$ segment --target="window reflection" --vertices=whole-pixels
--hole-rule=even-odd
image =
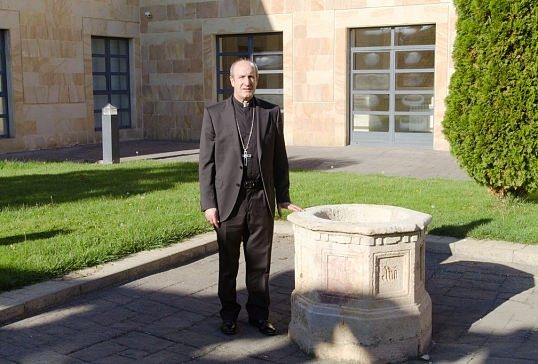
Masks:
[[[244,37],[219,37],[220,44],[220,48],[225,50],[230,53],[241,52],[248,52],[248,37],[244,36]]]
[[[282,89],[283,87],[283,74],[281,73],[279,74],[260,74],[259,76],[257,89]]]
[[[416,72],[414,73],[396,73],[396,90],[433,90],[434,84],[434,72],[420,73]]]
[[[387,73],[379,74],[370,73],[372,74],[363,73],[361,74],[355,74],[353,81],[353,90],[389,90],[390,86],[390,74]]]
[[[430,68],[433,69],[435,63],[433,50],[426,51],[396,51],[396,69],[426,69]]]
[[[354,117],[353,130],[357,132],[389,132],[389,117],[386,115],[365,115],[356,114]]]
[[[434,25],[422,25],[417,26],[413,26],[395,27],[395,34],[396,46],[421,45],[435,45],[435,40],[436,30]]]
[[[433,116],[427,115],[395,115],[396,122],[395,129],[396,132],[414,132],[429,133],[433,132]]]
[[[281,34],[263,34],[261,35],[256,35],[253,44],[254,52],[267,52],[282,51],[283,47],[283,39]]]
[[[389,105],[390,107],[389,98],[389,94],[363,94],[358,95],[353,95],[353,111],[389,111]]]
[[[388,27],[384,28],[375,28],[355,29],[353,38],[352,47],[367,47],[386,46],[390,46],[391,42],[391,28]]]
[[[283,67],[283,59],[282,55],[270,55],[272,56],[266,55],[268,56],[256,56],[254,57],[254,61],[257,65],[259,70],[273,70],[282,69]]]
[[[353,70],[386,70],[390,69],[390,52],[358,52],[353,55]]]
[[[220,58],[219,56],[220,64],[220,69],[224,71],[225,70],[229,71],[231,67],[231,65],[239,58],[236,56],[221,56]]]
[[[413,25],[411,26],[355,29],[351,31],[351,107],[353,131],[360,132],[433,133],[433,115],[435,76],[435,25]]]

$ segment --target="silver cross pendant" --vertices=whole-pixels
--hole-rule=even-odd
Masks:
[[[252,156],[250,153],[249,155],[246,149],[245,149],[243,154],[244,164],[246,167],[248,163],[248,158],[251,158]]]

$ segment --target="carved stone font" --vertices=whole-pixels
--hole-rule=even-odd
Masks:
[[[431,222],[431,215],[393,206],[355,204],[351,205],[331,205],[308,208],[303,212],[290,214],[288,218],[293,224],[295,244],[295,288],[292,294],[291,321],[289,327],[289,336],[307,354],[326,359],[360,363],[381,363],[396,362],[415,357],[426,352],[431,342],[431,302],[429,294],[425,290],[425,237],[427,225]]]

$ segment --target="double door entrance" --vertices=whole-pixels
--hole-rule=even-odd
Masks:
[[[350,126],[351,144],[362,145],[395,146],[421,148],[433,148],[433,141],[435,28],[434,24],[415,26],[355,29],[351,31],[350,74]]]

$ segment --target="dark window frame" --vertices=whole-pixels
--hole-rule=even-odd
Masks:
[[[0,29],[0,96],[0,103],[3,104],[3,108],[0,109],[0,120],[3,120],[3,127],[0,131],[0,138],[10,138],[10,128],[9,105],[9,99],[8,84],[7,80],[8,76],[7,63],[7,55],[5,30]]]
[[[98,58],[104,59],[105,65],[105,71],[95,71],[92,66],[92,77],[99,76],[104,76],[106,80],[106,86],[105,90],[95,90],[95,83],[93,86],[93,95],[95,101],[95,96],[107,96],[107,102],[117,108],[119,124],[120,129],[125,129],[132,128],[131,91],[130,39],[126,38],[107,37],[99,36],[92,36],[92,64]],[[121,41],[125,42],[125,46],[126,50],[125,54],[117,54],[111,53],[110,41]],[[94,101],[94,122],[96,132],[103,130],[98,122],[102,112],[102,107],[107,105],[95,105]],[[125,77],[125,89],[112,89],[112,77]],[[93,40],[100,40],[105,41],[105,53],[94,53]],[[112,71],[112,67],[111,62],[114,60],[125,60],[125,70]],[[113,98],[124,96],[127,106],[123,105],[116,105]]]
[[[220,35],[216,37],[216,65],[217,87],[217,99],[220,101],[232,95],[233,91],[228,80],[230,73],[229,67],[226,69],[221,69],[222,64],[221,59],[223,57],[246,58],[254,62],[256,57],[265,56],[274,56],[283,58],[283,45],[281,50],[263,51],[259,51],[255,50],[255,43],[256,37],[260,37],[274,35],[278,35],[283,38],[283,32],[269,32],[265,33],[233,34]],[[283,113],[283,84],[281,88],[257,88],[256,95],[262,98],[279,105]],[[245,51],[226,52],[221,49],[221,38],[246,38],[248,46]],[[259,69],[259,76],[270,75],[281,75],[283,80],[283,63],[281,69]],[[271,97],[275,97],[282,101],[276,102]]]

